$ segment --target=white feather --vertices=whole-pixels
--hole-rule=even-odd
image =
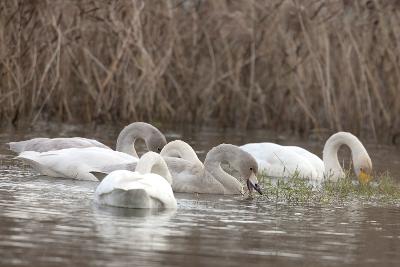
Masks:
[[[17,153],[20,153],[24,151],[30,151],[43,152],[62,149],[67,148],[99,147],[107,149],[112,149],[93,139],[89,139],[80,137],[73,137],[71,138],[36,138],[28,140],[16,142],[12,142],[8,143],[11,150]]]
[[[323,160],[314,154],[300,147],[294,146],[284,146],[272,143],[254,143],[241,146],[241,148],[251,154],[257,160],[260,170],[262,170],[268,175],[276,177],[289,177],[297,172],[301,176],[320,181],[324,179],[329,179],[335,181],[339,178],[344,176],[344,172],[339,163],[337,154],[339,148],[343,145],[347,145],[350,149],[352,153],[352,158],[356,175],[360,176],[361,169],[369,175],[372,170],[372,162],[365,148],[358,138],[352,134],[347,132],[339,132],[332,135],[325,143],[323,154]]]
[[[324,163],[319,157],[302,148],[295,146],[283,146],[272,143],[252,143],[241,146],[241,148],[249,153],[257,160],[259,167],[259,171],[264,171],[267,175],[275,177],[289,177],[297,173],[301,176],[315,179],[319,179],[323,177],[324,169]]]
[[[176,208],[177,204],[170,183],[167,181],[171,179],[167,166],[161,156],[153,152],[147,152],[137,163],[142,165],[147,164],[146,169],[146,173],[141,173],[137,171],[133,172],[125,170],[116,170],[107,175],[97,188],[95,194],[95,202],[99,204],[113,206],[131,208]],[[149,171],[157,169],[161,173],[157,174]]]
[[[99,171],[104,166],[115,164],[128,164],[139,161],[138,159],[125,153],[114,151],[110,149],[95,147],[90,147],[86,148],[71,148],[45,152],[24,151],[17,158],[21,159],[33,167],[35,170],[44,175],[55,177],[74,178],[72,179],[99,181],[94,175],[89,172],[94,171]]]

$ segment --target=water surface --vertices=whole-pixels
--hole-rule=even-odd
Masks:
[[[241,197],[204,195],[177,194],[178,211],[151,212],[147,210],[136,210],[98,207],[92,200],[97,183],[39,176],[19,162],[12,159],[13,154],[3,148],[0,152],[0,262],[2,266],[104,266],[264,266],[268,265],[291,266],[398,266],[400,262],[400,207],[396,205],[380,205],[376,203],[365,203],[354,201],[340,205],[313,206],[293,205],[257,200],[246,200]],[[243,133],[232,130],[226,131],[209,128],[202,129],[165,127],[160,129],[166,132],[169,140],[181,138],[190,142],[202,158],[211,146],[224,142],[238,144],[254,141],[270,141],[288,144],[301,144],[320,155],[324,141],[297,140],[259,131]],[[94,137],[110,145],[114,143],[120,127],[61,127],[57,125],[22,131],[10,129],[3,130],[0,136],[0,143],[40,136],[79,136]],[[366,144],[376,170],[383,171],[388,169],[398,177],[400,156],[397,148]]]

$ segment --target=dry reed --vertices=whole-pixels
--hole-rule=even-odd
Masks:
[[[400,98],[399,94],[400,64],[400,5],[395,1],[383,0],[355,1],[347,0],[323,1],[277,0],[271,1],[243,0],[239,1],[217,0],[166,1],[152,0],[111,1],[105,0],[45,0],[37,1],[11,0],[0,2],[0,116],[3,122],[35,122],[39,120],[88,121],[128,121],[141,120],[216,124],[241,128],[250,127],[264,127],[278,131],[307,132],[323,129],[334,130],[349,130],[357,134],[378,139],[388,139],[400,130]]]

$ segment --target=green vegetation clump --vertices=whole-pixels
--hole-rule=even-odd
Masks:
[[[297,173],[289,178],[273,178],[261,173],[259,177],[259,181],[262,187],[264,195],[260,197],[273,201],[297,204],[308,204],[312,205],[317,204],[339,204],[355,200],[378,203],[400,203],[400,185],[394,181],[392,177],[387,172],[378,176],[371,182],[365,185],[360,184],[355,177],[348,174],[336,182],[326,180],[318,184],[308,179],[302,177]]]

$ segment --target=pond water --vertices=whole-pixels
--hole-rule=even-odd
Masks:
[[[400,207],[394,204],[382,206],[375,203],[365,203],[354,201],[342,205],[310,206],[282,204],[263,200],[246,200],[239,196],[227,196],[176,194],[178,210],[153,213],[149,211],[98,207],[92,200],[97,183],[37,176],[31,169],[12,159],[14,155],[3,147],[0,152],[0,266],[124,266],[263,266],[268,265],[291,266],[398,266],[400,262]],[[181,138],[191,143],[202,158],[211,146],[222,142],[238,144],[255,141],[271,141],[286,144],[299,144],[321,155],[323,142],[314,139],[301,141],[260,131],[241,132],[229,130],[160,127],[169,140]],[[46,126],[42,125],[28,130],[3,129],[0,135],[0,143],[42,136],[77,136],[92,137],[112,146],[121,127],[64,126],[56,125]],[[397,180],[400,176],[400,153],[398,148],[380,145],[366,144],[367,148],[373,161],[374,167],[378,172],[389,170]]]

